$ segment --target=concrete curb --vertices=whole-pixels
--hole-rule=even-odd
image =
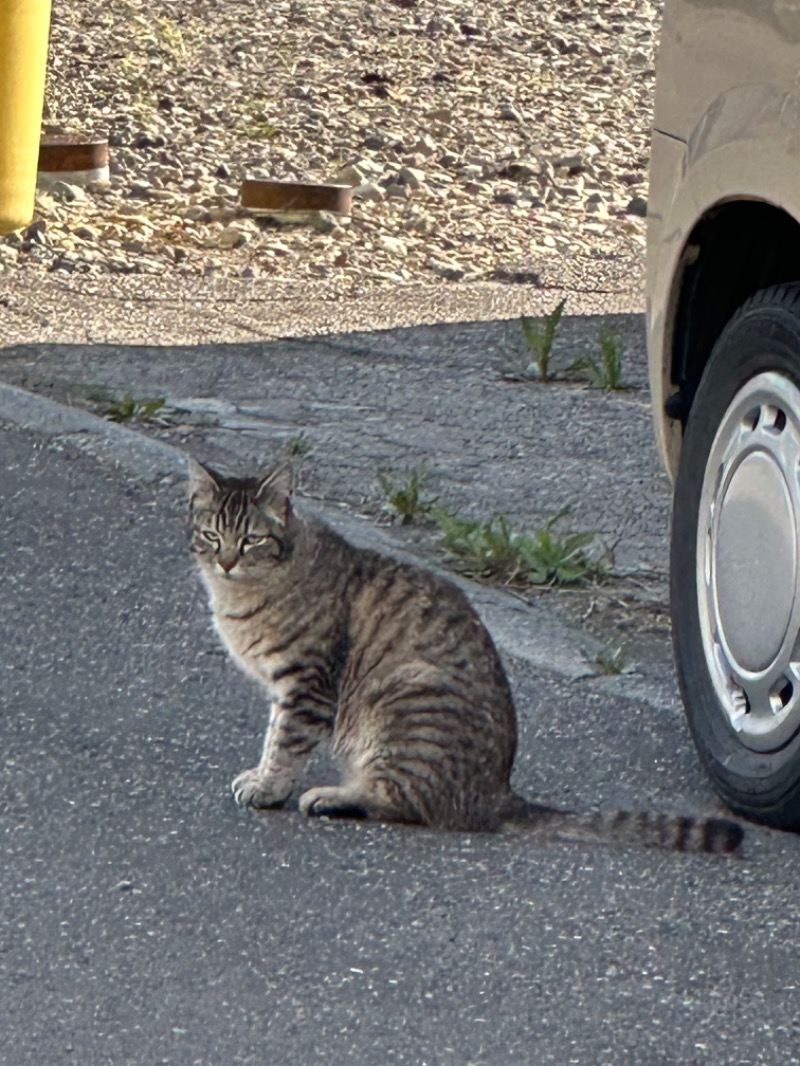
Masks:
[[[149,480],[155,480],[170,476],[184,477],[187,459],[179,449],[77,408],[73,408],[14,386],[0,384],[0,419],[25,429],[32,430],[51,438],[62,438],[97,457],[112,461],[131,474]]]

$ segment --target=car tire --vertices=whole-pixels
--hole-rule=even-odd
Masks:
[[[720,335],[698,386],[686,426],[675,489],[671,539],[671,607],[674,655],[686,716],[701,761],[720,796],[737,813],[779,828],[800,829],[800,283],[761,290],[739,309]]]

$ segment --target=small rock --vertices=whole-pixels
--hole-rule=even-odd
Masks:
[[[103,265],[106,271],[113,274],[127,274],[140,273],[135,263],[121,257],[112,257],[107,259]]]
[[[74,235],[82,240],[93,241],[97,240],[99,236],[99,232],[94,228],[85,224],[83,224],[78,226],[72,231]]]
[[[366,182],[353,188],[351,196],[356,199],[380,203],[384,197],[384,192],[379,186],[371,182]]]
[[[208,208],[199,205],[195,205],[188,208],[181,212],[182,216],[189,221],[206,223],[211,221],[211,216]]]
[[[409,195],[409,186],[391,182],[385,189],[385,196],[388,198],[398,198],[396,199],[407,198]]]
[[[66,272],[75,272],[78,262],[73,258],[65,254],[60,254],[52,260],[48,267],[48,271],[53,272],[59,270]]]
[[[518,196],[514,191],[506,189],[499,189],[495,191],[493,198],[493,202],[500,204],[516,205],[518,202]]]
[[[225,227],[216,239],[216,243],[217,247],[228,249],[236,248],[245,244],[249,239],[249,234],[239,227],[233,224]]]
[[[63,181],[59,181],[55,183],[50,191],[54,199],[64,202],[87,201],[88,196],[84,188]]]
[[[387,146],[388,142],[387,138],[382,134],[378,132],[373,132],[365,135],[363,142],[364,147],[372,151],[379,151],[383,149]]]
[[[130,184],[127,190],[127,195],[131,198],[147,199],[154,187],[149,182],[141,180]]]
[[[169,189],[159,188],[151,188],[146,196],[148,200],[164,203],[178,203],[183,197],[177,192]]]
[[[458,264],[451,261],[443,260],[430,256],[426,262],[426,267],[438,276],[448,280],[459,280],[463,278],[465,274],[465,269]]]
[[[354,187],[358,187],[365,183],[367,176],[365,170],[358,165],[354,164],[350,164],[341,168],[336,175],[336,182]]]
[[[396,177],[397,184],[401,185],[405,185],[415,190],[421,189],[425,184],[425,173],[421,170],[411,167],[405,166],[401,168]]]
[[[502,167],[498,172],[498,176],[520,183],[530,183],[538,178],[540,170],[538,166],[529,163],[517,162],[511,162]]]
[[[110,131],[108,137],[108,143],[110,147],[123,147],[127,146],[131,143],[133,136],[132,131],[128,128],[120,127]]]
[[[413,147],[413,151],[425,158],[429,158],[434,155],[438,150],[438,146],[435,140],[429,134],[424,134],[416,143]]]
[[[310,213],[309,218],[309,222],[312,228],[317,232],[323,234],[331,234],[339,228],[338,225],[339,220],[336,216],[329,212],[323,211],[315,211]]]
[[[554,168],[565,168],[571,171],[577,171],[583,168],[584,162],[582,153],[572,153],[553,157],[549,160]]]
[[[407,253],[407,249],[405,243],[400,239],[387,234],[380,234],[378,237],[378,244],[387,251],[394,255],[405,257]]]
[[[502,121],[514,121],[523,124],[524,120],[522,113],[512,105],[508,104],[501,105],[501,107],[499,116]]]
[[[142,131],[134,135],[133,141],[134,147],[138,149],[157,148],[162,148],[167,144],[166,140],[161,134],[154,134]]]
[[[460,172],[463,177],[469,180],[478,181],[483,178],[483,167],[477,164],[467,164],[460,169]]]
[[[647,211],[648,207],[647,200],[640,196],[636,196],[631,199],[625,209],[625,213],[644,218],[647,216]]]
[[[23,232],[23,239],[29,241],[36,241],[42,244],[46,244],[45,236],[45,232],[47,228],[47,222],[43,219],[37,219],[30,223]]]

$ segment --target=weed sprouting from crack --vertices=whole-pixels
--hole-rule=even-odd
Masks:
[[[628,388],[623,379],[622,370],[622,346],[618,338],[609,331],[605,331],[599,336],[600,354],[600,362],[589,356],[576,360],[566,371],[567,375],[583,378],[593,388],[605,391],[621,391]]]
[[[564,311],[566,300],[562,299],[550,314],[540,319],[520,315],[520,324],[527,349],[526,356],[510,368],[512,372],[503,375],[510,379],[548,382],[553,378],[550,363],[555,336]]]
[[[436,502],[435,498],[423,498],[422,489],[429,476],[425,470],[413,469],[407,476],[406,482],[396,485],[385,475],[379,472],[377,476],[385,497],[384,507],[402,526],[428,518]]]
[[[600,581],[607,575],[606,567],[586,551],[596,539],[593,532],[577,532],[558,533],[554,527],[568,514],[568,509],[561,510],[543,526],[528,533],[517,532],[505,516],[497,515],[485,520],[464,518],[437,507],[432,514],[440,529],[440,544],[462,572],[485,581],[496,581],[511,585],[575,586]]]
[[[287,454],[292,458],[299,458],[307,455],[311,449],[311,444],[303,430],[300,433],[287,439],[284,446]]]
[[[156,416],[165,406],[165,397],[136,398],[129,392],[125,392],[122,397],[116,398],[100,390],[96,390],[87,394],[87,398],[93,401],[100,415],[112,421],[117,422],[140,421],[145,422],[154,420]]]
[[[591,661],[598,674],[606,676],[613,676],[633,672],[633,667],[627,663],[623,647],[621,645],[614,648],[609,647],[600,649]]]

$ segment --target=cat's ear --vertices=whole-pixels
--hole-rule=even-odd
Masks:
[[[256,502],[266,508],[277,520],[286,526],[292,514],[291,497],[293,489],[294,473],[290,464],[284,463],[272,469],[260,480],[255,496]]]
[[[210,468],[189,457],[188,464],[190,498],[212,494],[219,489],[219,475]]]
[[[260,479],[256,495],[257,499],[279,498],[291,496],[294,485],[293,469],[290,464],[284,463],[275,467]]]

